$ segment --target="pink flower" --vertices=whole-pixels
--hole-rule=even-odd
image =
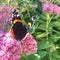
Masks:
[[[1,20],[5,20],[9,18],[11,18],[12,18],[12,7],[8,6],[1,6],[0,10],[0,14],[2,17],[3,18],[0,17]],[[11,21],[10,19],[8,21],[10,20]]]
[[[26,54],[27,55],[28,55],[32,52],[33,53],[37,52],[37,43],[30,33],[28,33],[27,37],[22,41],[23,45],[23,50]]]
[[[52,14],[54,11],[54,5],[51,3],[44,3],[42,7],[44,12],[46,12],[50,14]]]
[[[25,51],[26,55],[30,55],[28,54],[33,53],[37,52],[37,43],[30,33],[27,33],[26,38],[21,41],[18,41],[12,38],[10,34],[11,33],[6,33],[2,38],[0,44],[1,44],[0,49],[0,59],[3,60],[19,60],[23,52],[24,53]]]
[[[56,5],[54,5],[54,13],[58,15],[60,14],[60,7]]]
[[[60,14],[60,7],[54,4],[50,3],[44,3],[42,7],[43,12],[46,12],[50,14],[54,13],[58,15]]]
[[[7,32],[8,26],[10,22],[11,25],[12,15],[12,7],[8,6],[0,6],[0,30],[5,31],[3,32]]]
[[[0,38],[4,36],[4,32],[2,31],[0,31]]]

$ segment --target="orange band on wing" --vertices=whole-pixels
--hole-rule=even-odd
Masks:
[[[22,22],[22,20],[14,20],[13,24],[14,23],[15,24],[17,22]]]
[[[10,31],[12,37],[15,38],[15,33],[14,35],[13,27]]]

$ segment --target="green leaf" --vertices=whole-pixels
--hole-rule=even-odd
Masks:
[[[46,43],[40,44],[39,42],[38,46],[38,50],[44,49],[48,48],[52,46],[52,44]]]
[[[51,37],[53,42],[56,42],[60,39],[60,35],[59,37],[60,34],[56,34],[55,34]]]
[[[27,60],[40,60],[40,56],[37,54],[32,54],[28,56],[27,55]]]
[[[35,33],[35,29],[36,29],[34,25],[29,31],[31,34]]]
[[[47,53],[46,51],[38,51],[38,55],[39,54],[41,58],[45,57]]]
[[[31,54],[27,56],[25,55],[21,56],[20,60],[40,60],[40,56],[37,54]]]
[[[36,38],[41,38],[46,36],[46,33],[44,33],[37,35]]]
[[[3,2],[3,0],[0,0],[0,4],[4,3]]]
[[[26,60],[27,58],[25,53],[23,53],[20,58],[20,60]]]
[[[53,51],[55,52],[52,52],[52,56],[56,58],[59,58],[60,60],[60,56],[57,51]]]
[[[57,42],[56,45],[56,49],[60,49],[60,42],[59,45]]]

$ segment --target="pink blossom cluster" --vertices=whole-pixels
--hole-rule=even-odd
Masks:
[[[2,35],[0,35],[1,38],[2,36],[2,40],[0,37],[0,60],[19,60],[21,56],[21,54],[25,52],[27,56],[28,55],[31,53],[35,53],[37,50],[37,43],[30,33],[28,33],[27,37],[24,39],[20,41],[18,41],[12,38],[10,34],[11,33],[6,33],[3,37],[3,33]]]
[[[11,23],[12,17],[12,7],[8,6],[0,6],[0,30],[4,31],[7,30],[8,24]]]
[[[46,12],[50,14],[54,13],[58,15],[60,14],[60,7],[58,5],[50,3],[43,3],[42,9],[45,13]]]

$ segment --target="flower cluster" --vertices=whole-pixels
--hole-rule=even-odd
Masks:
[[[12,7],[8,6],[0,6],[0,31],[3,30],[1,31],[6,31],[8,27],[8,24],[11,23],[12,17]]]
[[[37,50],[37,43],[32,36],[33,35],[28,34],[26,38],[27,39],[21,40],[23,41],[18,41],[12,38],[10,34],[11,33],[6,33],[6,35],[2,36],[2,40],[0,37],[0,45],[1,43],[0,48],[0,59],[3,60],[19,60],[19,58],[20,58],[22,53],[25,52],[27,56],[28,55],[32,52],[33,53],[35,53]]]
[[[54,13],[58,15],[60,14],[60,7],[58,5],[50,3],[44,3],[42,7],[42,8],[44,12],[48,12],[50,14]]]

